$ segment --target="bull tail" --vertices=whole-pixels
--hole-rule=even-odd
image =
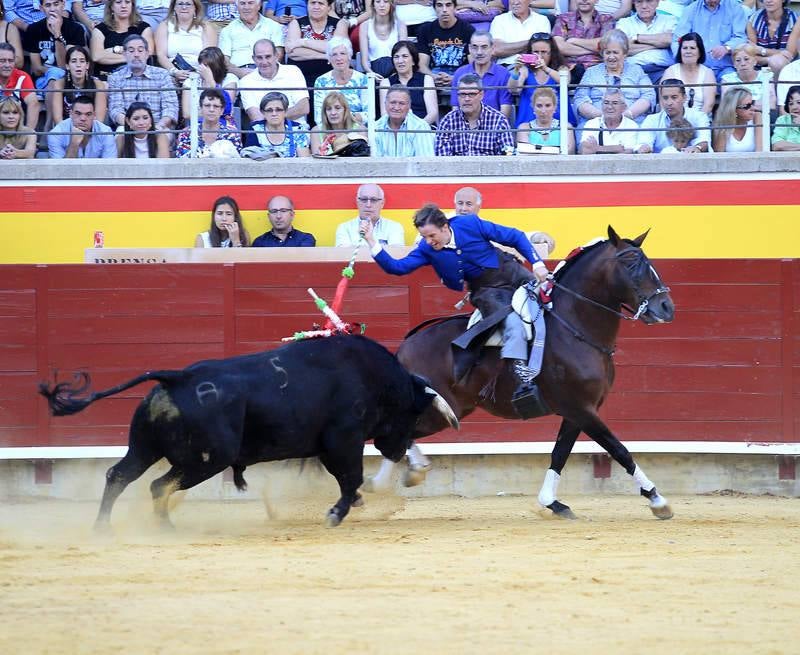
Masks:
[[[78,413],[97,400],[111,396],[144,382],[154,380],[167,384],[182,380],[186,375],[185,371],[175,370],[162,370],[145,373],[124,383],[106,390],[86,394],[91,382],[89,374],[85,372],[75,373],[72,382],[63,382],[52,385],[43,382],[39,384],[39,393],[46,398],[52,415],[57,416],[63,416]]]

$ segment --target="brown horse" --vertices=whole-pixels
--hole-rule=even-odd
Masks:
[[[575,518],[569,507],[557,500],[556,493],[560,474],[581,430],[598,443],[633,477],[657,518],[671,518],[672,512],[666,500],[636,464],[631,454],[598,416],[598,410],[610,391],[614,378],[613,352],[621,319],[640,320],[647,324],[670,322],[674,316],[674,306],[669,294],[641,247],[647,233],[633,240],[621,239],[609,225],[608,239],[592,245],[573,258],[554,276],[553,309],[546,314],[546,341],[542,370],[536,380],[548,407],[563,418],[551,457],[551,464],[539,495],[539,502],[562,518]],[[461,419],[480,407],[497,417],[519,419],[511,403],[516,381],[500,359],[498,348],[484,348],[475,366],[459,381],[454,380],[451,342],[466,330],[467,317],[454,316],[423,324],[411,332],[398,349],[398,358],[409,371],[426,377]],[[432,435],[447,427],[438,417],[422,415],[415,438]],[[622,313],[622,308],[630,308],[631,316]]]

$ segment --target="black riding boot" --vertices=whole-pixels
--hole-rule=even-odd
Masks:
[[[523,419],[535,418],[552,413],[544,400],[538,387],[534,381],[533,371],[527,365],[526,360],[510,360],[512,364],[512,371],[518,381],[518,385],[512,396],[511,402],[518,415]]]

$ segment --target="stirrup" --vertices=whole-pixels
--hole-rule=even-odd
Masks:
[[[523,419],[536,418],[553,413],[542,397],[538,386],[534,384],[526,384],[517,388],[512,396],[511,402],[517,414]]]

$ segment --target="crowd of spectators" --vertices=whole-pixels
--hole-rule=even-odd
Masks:
[[[474,156],[558,153],[564,140],[569,153],[751,152],[762,150],[765,123],[773,150],[800,150],[800,22],[785,0],[676,0],[659,7],[659,0],[420,0],[409,4],[391,0],[232,0],[0,0],[0,160],[48,155],[52,158],[252,157],[256,158],[371,156],[382,157]],[[569,79],[568,101],[559,93],[562,79]]]

